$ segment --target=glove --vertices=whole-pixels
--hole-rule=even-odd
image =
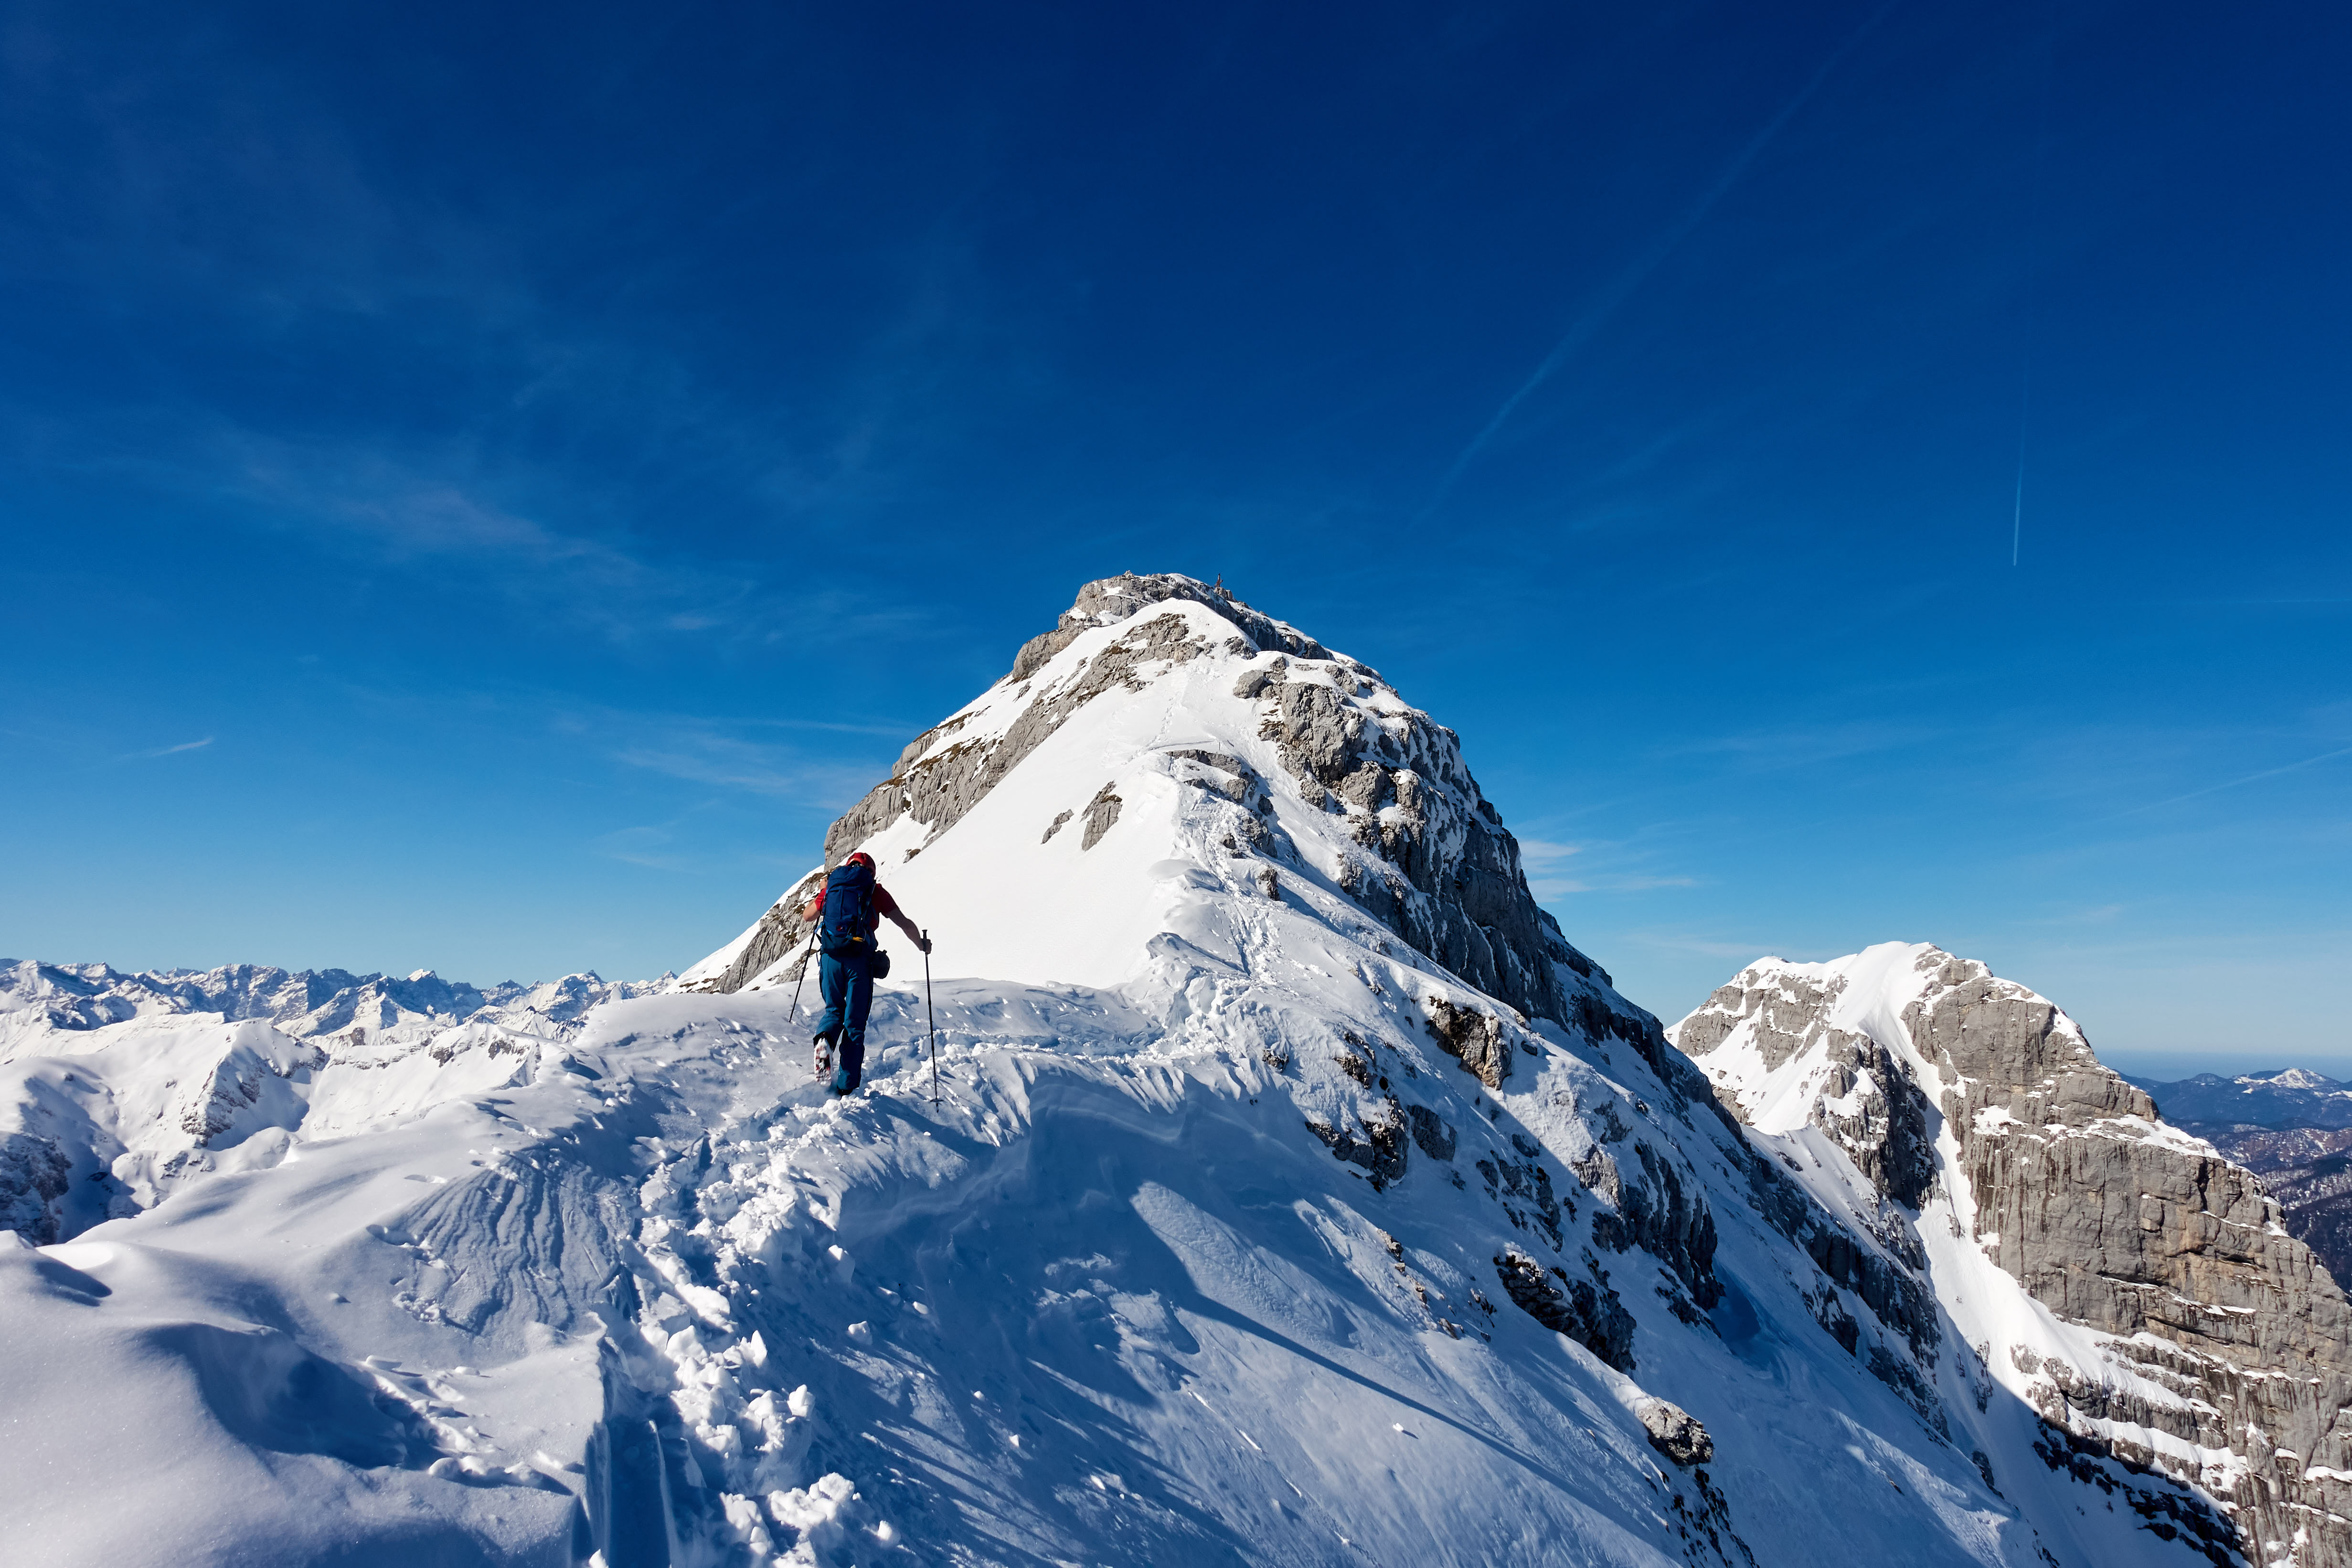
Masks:
[[[932,952],[933,944],[929,939],[923,937],[917,940],[918,948],[923,954],[928,955]]]

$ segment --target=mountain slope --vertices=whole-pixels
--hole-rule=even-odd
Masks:
[[[2046,1423],[1980,1356],[1936,1289],[1918,1230],[1871,1189],[1815,1180],[1805,1155],[1848,1157],[1822,1133],[1743,1128],[1685,1055],[1534,907],[1511,839],[1445,731],[1361,665],[1188,578],[1095,583],[999,683],[923,737],[826,838],[827,863],[861,846],[940,948],[930,1002],[909,953],[878,995],[867,1096],[830,1102],[808,1076],[794,905],[807,880],[666,994],[612,999],[470,1080],[489,1048],[404,1056],[415,1092],[372,1117],[314,1087],[381,1070],[328,1057],[278,1159],[207,1173],[56,1247],[0,1251],[0,1293],[26,1352],[0,1365],[0,1407],[33,1413],[27,1464],[0,1474],[0,1507],[62,1554],[129,1563],[476,1561],[557,1563],[2182,1563],[2231,1560],[2228,1528],[2201,1489],[2089,1454],[2045,1464]],[[1881,1173],[1914,1191],[1917,1139],[1882,1140]],[[1980,1256],[1982,1292],[2030,1315],[2032,1298]],[[93,1385],[141,1402],[134,1422],[86,1397]]]
[[[1777,1144],[1801,1183],[1828,1204],[1844,1203],[1916,1250],[1914,1272],[1997,1384],[2035,1409],[2044,1426],[2034,1447],[2053,1471],[2106,1471],[2113,1490],[2145,1517],[2255,1561],[2346,1562],[2352,1540],[2344,1519],[2352,1483],[2352,1311],[2325,1268],[2286,1231],[2261,1182],[2200,1139],[2163,1122],[2149,1097],[2099,1063],[2074,1022],[2042,996],[1928,945],[1887,944],[1823,965],[1765,960],[1743,972],[1672,1031],[1762,1140]]]

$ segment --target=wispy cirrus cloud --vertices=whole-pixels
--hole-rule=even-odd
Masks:
[[[120,761],[151,760],[199,750],[214,745],[216,737],[208,735],[201,739],[125,754]]]
[[[331,558],[413,573],[429,592],[486,601],[568,633],[584,629],[610,640],[783,641],[817,618],[847,629],[922,637],[926,619],[810,566],[802,552],[830,546],[837,566],[843,531],[919,490],[938,447],[962,438],[974,375],[1003,369],[969,244],[951,228],[898,255],[859,320],[833,334],[788,396],[696,344],[649,331],[627,311],[585,319],[549,297],[544,237],[446,205],[434,190],[403,186],[354,148],[336,108],[241,54],[248,95],[191,94],[167,137],[121,119],[110,93],[0,50],[0,83],[50,97],[46,110],[98,172],[70,183],[32,167],[53,197],[26,247],[0,222],[0,262],[38,261],[45,281],[118,312],[158,311],[155,330],[125,331],[143,346],[139,372],[217,340],[260,342],[352,383],[384,382],[365,420],[351,419],[349,385],[296,394],[178,364],[175,374],[114,378],[85,404],[0,393],[0,454],[37,469],[115,477],[241,527],[299,538]]]
[[[1822,724],[1801,724],[1757,729],[1682,742],[1664,749],[1664,757],[1715,757],[1727,759],[1752,771],[1781,771],[1902,750],[1948,740],[1953,732],[1948,727],[1885,720],[1860,720]]]
[[[1587,846],[1529,838],[1518,841],[1531,891],[1541,901],[1580,892],[1631,892],[1697,886],[1697,879],[1690,876],[1598,870],[1584,876],[1567,876],[1563,869],[1573,858],[1586,853]]]
[[[1695,887],[1700,885],[1697,879],[1686,876],[1605,875],[1588,879],[1570,879],[1558,885],[1562,892],[1629,892]]]
[[[1424,522],[1443,506],[1457,481],[1512,417],[1517,409],[1607,326],[1619,310],[1706,220],[1788,125],[1817,94],[1843,63],[1895,7],[1894,0],[1885,0],[1816,69],[1776,113],[1745,141],[1671,225],[1654,236],[1597,294],[1531,373],[1507,396],[1446,468],[1419,518]]]
[[[2154,811],[2215,794],[2292,773],[2326,763],[2352,756],[2352,746],[2339,746],[2296,761],[2252,772],[2131,808],[2116,815],[2119,818]]]
[[[816,809],[837,809],[855,802],[887,773],[897,748],[871,745],[814,747],[774,737],[801,728],[894,739],[911,732],[904,727],[809,725],[761,721],[740,722],[680,714],[606,713],[566,716],[560,726],[604,742],[612,760],[625,766],[726,790],[793,801]]]
[[[675,837],[668,828],[648,825],[627,827],[599,836],[591,845],[597,854],[630,864],[660,870],[679,870],[687,868],[687,860],[670,850]]]
[[[1733,961],[1744,965],[1769,955],[1800,963],[1819,962],[1843,955],[1836,951],[1787,950],[1759,940],[1732,940],[1680,931],[1646,930],[1627,932],[1622,939],[1653,948]]]

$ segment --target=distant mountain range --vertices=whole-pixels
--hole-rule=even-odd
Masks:
[[[2227,1079],[2209,1072],[2170,1083],[2125,1075],[2127,1080],[2155,1099],[2167,1121],[2179,1124],[2277,1129],[2352,1129],[2352,1087],[2303,1068],[2255,1072]]]

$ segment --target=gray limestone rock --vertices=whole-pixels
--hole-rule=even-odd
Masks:
[[[1841,976],[1822,984],[1808,977],[1776,973],[1770,985],[1748,985],[1746,973],[1715,991],[1698,1011],[1676,1028],[1676,1043],[1684,1053],[1695,1058],[1712,1054],[1740,1023],[1752,1016],[1757,1020],[1756,1037],[1766,1068],[1773,1071],[1822,1037],[1828,1026],[1825,1019],[1847,984]]]
[[[1430,1159],[1449,1163],[1454,1159],[1457,1142],[1455,1131],[1446,1121],[1426,1107],[1414,1104],[1406,1107],[1414,1144]]]
[[[1255,777],[1255,773],[1244,760],[1224,753],[1194,748],[1171,749],[1166,754],[1175,758],[1197,763],[1204,766],[1244,777]]]
[[[1123,800],[1106,784],[1087,805],[1084,816],[1085,828],[1081,842],[1081,850],[1091,850],[1118,821]]]
[[[1614,1211],[1595,1214],[1591,1232],[1595,1246],[1621,1252],[1638,1247],[1666,1264],[1702,1307],[1711,1308],[1722,1299],[1723,1288],[1711,1269],[1718,1238],[1713,1216],[1697,1190],[1685,1187],[1676,1163],[1637,1139],[1631,1147],[1643,1173],[1639,1180],[1627,1179],[1615,1159],[1597,1147],[1570,1166],[1582,1183]]]
[[[1183,616],[1168,614],[1141,624],[1061,685],[1033,699],[1000,738],[980,741],[954,741],[960,719],[929,731],[908,745],[892,774],[831,826],[825,838],[825,864],[829,868],[853,847],[906,815],[925,825],[934,836],[955,825],[1007,774],[1085,704],[1114,688],[1142,689],[1136,672],[1147,664],[1182,664],[1206,651],[1206,645],[1192,639]]]
[[[1525,1254],[1513,1249],[1493,1258],[1501,1282],[1513,1301],[1547,1328],[1583,1343],[1609,1365],[1628,1373],[1635,1368],[1631,1345],[1636,1323],[1616,1292],[1601,1279],[1571,1279],[1562,1268],[1546,1268]]]
[[[1491,1089],[1498,1088],[1510,1071],[1512,1055],[1504,1038],[1502,1021],[1491,1014],[1454,1005],[1444,998],[1431,997],[1423,1001],[1427,1030],[1446,1053],[1458,1058],[1464,1069],[1471,1073]]]
[[[1935,1295],[1925,1275],[1925,1257],[1915,1234],[1893,1224],[1851,1230],[1825,1210],[1764,1154],[1753,1152],[1748,1161],[1749,1204],[1766,1221],[1801,1246],[1829,1283],[1853,1292],[1885,1326],[1905,1337],[1917,1359],[1932,1358],[1940,1343],[1941,1331]],[[1853,1352],[1854,1330],[1838,1330],[1834,1315],[1822,1317],[1823,1324]]]
[[[1274,649],[1297,658],[1328,659],[1330,656],[1318,642],[1246,605],[1228,593],[1176,574],[1136,574],[1132,573],[1087,584],[1082,587],[1071,610],[1064,613],[1057,630],[1113,624],[1129,618],[1156,604],[1181,600],[1202,605],[1234,624],[1251,647]]]
[[[217,1064],[208,1072],[204,1087],[188,1103],[181,1118],[181,1130],[194,1138],[198,1148],[207,1147],[214,1137],[229,1129],[240,1110],[257,1102],[260,1096],[260,1080],[257,1070],[247,1064],[241,1070],[233,1059]]]
[[[1703,1425],[1678,1405],[1654,1396],[1639,1400],[1634,1413],[1643,1425],[1652,1446],[1675,1464],[1687,1467],[1706,1463],[1713,1458],[1713,1444]]]
[[[1978,1199],[1977,1233],[1999,1264],[2060,1316],[2121,1336],[2151,1335],[2173,1348],[2125,1338],[2116,1345],[2144,1374],[2193,1398],[2190,1409],[2136,1400],[2115,1418],[2245,1456],[2253,1471],[2226,1498],[2241,1532],[2271,1552],[2307,1531],[2304,1563],[2352,1563],[2352,1537],[2332,1480],[2305,1472],[2352,1467],[2352,1308],[2317,1259],[2279,1225],[2277,1205],[2251,1172],[2144,1131],[2158,1117],[2153,1100],[2103,1065],[2054,1006],[1972,963],[1933,952],[1922,957],[1932,984],[1903,1018],[1916,1048],[1953,1082],[1941,1110],[1960,1136],[1962,1163]],[[2059,1362],[2048,1363],[2049,1416],[2108,1406],[2105,1392]],[[2178,1466],[2155,1450],[2117,1444],[2118,1457],[2173,1474]]]
[[[1573,1205],[1563,1205],[1556,1193],[1549,1172],[1540,1162],[1538,1148],[1515,1133],[1512,1142],[1521,1158],[1515,1160],[1498,1154],[1474,1162],[1490,1194],[1516,1226],[1525,1230],[1531,1225],[1540,1230],[1556,1251],[1565,1240],[1560,1218],[1565,1206],[1570,1218],[1574,1218]]]
[[[1087,628],[1082,625],[1064,625],[1032,637],[1018,650],[1005,681],[1015,684],[1027,680]]]
[[[1363,1167],[1375,1191],[1404,1178],[1409,1156],[1407,1120],[1402,1108],[1393,1096],[1389,1096],[1382,1114],[1360,1123],[1358,1132],[1310,1120],[1306,1124],[1340,1161]]]
[[[747,945],[709,987],[711,991],[723,994],[737,993],[782,959],[787,958],[805,942],[810,928],[800,920],[800,910],[823,884],[824,871],[813,871],[766,912]]]
[[[1918,1209],[1936,1176],[1935,1125],[1940,1119],[1905,1066],[1867,1036],[1831,1028],[1824,1046],[1830,1066],[1812,1120],[1835,1138],[1881,1193],[1909,1208]]]
[[[72,1163],[54,1140],[18,1131],[0,1139],[0,1229],[13,1230],[35,1246],[48,1246],[59,1240],[58,1205],[68,1191]]]

